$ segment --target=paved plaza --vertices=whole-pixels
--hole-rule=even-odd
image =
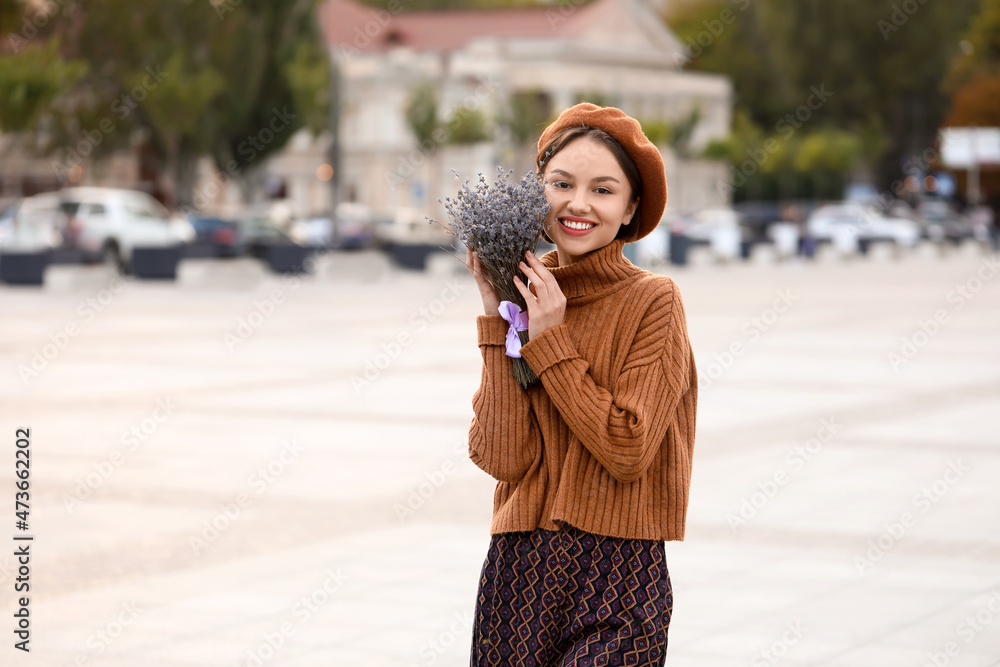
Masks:
[[[0,665],[146,667],[458,667],[467,665],[477,582],[488,544],[494,482],[466,458],[466,438],[481,366],[474,321],[483,308],[474,284],[459,262],[442,254],[423,273],[396,269],[376,251],[324,255],[308,277],[271,275],[254,260],[184,259],[176,283],[116,279],[101,266],[50,266],[43,288],[0,286],[0,492],[7,514],[0,530],[0,603],[3,619]],[[970,244],[942,257],[927,246],[899,259],[880,252],[849,262],[823,254],[816,262],[713,264],[700,254],[688,268],[660,267],[681,286],[701,380],[693,481],[686,540],[666,545],[675,598],[667,664],[677,667],[815,666],[832,667],[990,667],[1000,661],[1000,263]],[[30,654],[15,650],[16,537],[29,534],[30,542]],[[15,529],[15,429],[30,427],[30,529]]]

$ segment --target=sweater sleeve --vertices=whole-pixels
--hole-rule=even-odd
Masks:
[[[691,348],[687,333],[683,307],[677,288],[673,284],[673,289],[654,301],[643,315],[619,376],[609,389],[596,384],[589,371],[589,363],[578,354],[565,323],[549,328],[524,345],[520,351],[539,377],[547,393],[571,431],[612,476],[621,482],[631,482],[640,478],[653,461],[680,400],[690,385]]]
[[[516,482],[522,478],[540,453],[540,431],[527,394],[513,375],[512,359],[505,354],[508,323],[499,315],[479,315],[477,319],[478,344],[483,355],[483,366],[480,386],[472,398],[474,414],[469,433],[469,456],[474,463],[499,481]]]

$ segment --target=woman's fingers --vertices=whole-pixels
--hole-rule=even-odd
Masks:
[[[486,278],[477,254],[470,248],[467,248],[467,263],[470,271],[480,286],[489,281]]]
[[[555,283],[555,279],[539,258],[529,251],[526,254],[527,262],[532,269],[538,276],[540,281],[544,283],[547,287]]]
[[[544,284],[538,274],[533,269],[523,262],[520,262],[519,267],[528,279],[530,283],[529,287],[532,288],[532,293],[540,298],[542,297],[538,289],[541,288],[544,292]]]
[[[526,287],[519,277],[515,276],[513,280],[515,286],[524,298],[530,313],[530,311],[533,303],[537,303],[536,299],[527,286]]]

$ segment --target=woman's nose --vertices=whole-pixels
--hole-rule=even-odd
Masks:
[[[589,207],[589,203],[586,191],[582,189],[577,189],[574,193],[573,197],[569,204],[569,209],[575,213],[584,213]]]

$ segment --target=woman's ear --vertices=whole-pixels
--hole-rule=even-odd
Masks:
[[[622,223],[624,225],[628,225],[631,221],[638,207],[639,202],[639,198],[636,198],[629,206],[626,211]]]
[[[541,234],[542,238],[548,243],[552,245],[554,245],[553,241],[551,240],[545,230],[545,226],[543,224],[543,230]]]

